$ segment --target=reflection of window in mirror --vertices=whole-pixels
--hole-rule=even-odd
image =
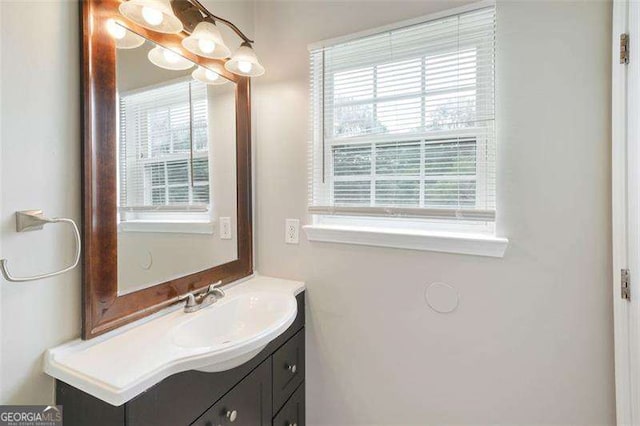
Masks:
[[[194,224],[193,232],[204,232],[211,227],[210,179],[207,115],[207,89],[205,84],[190,79],[173,81],[120,94],[119,105],[119,194],[119,221],[121,230],[134,230],[142,224]],[[161,226],[153,231],[161,231]]]

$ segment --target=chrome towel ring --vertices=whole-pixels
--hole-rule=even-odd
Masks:
[[[46,218],[41,210],[29,210],[25,211],[20,211],[16,212],[16,232],[25,232],[39,230],[43,229],[44,225],[50,223],[66,223],[72,226],[74,232],[75,242],[75,255],[73,263],[69,266],[61,270],[49,273],[25,277],[15,277],[9,271],[7,265],[9,260],[5,259],[0,259],[0,271],[6,280],[12,282],[23,282],[43,279],[59,275],[67,272],[75,268],[79,262],[81,250],[81,239],[79,230],[76,224],[72,219],[66,218]]]

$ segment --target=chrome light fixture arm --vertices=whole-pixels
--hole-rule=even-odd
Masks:
[[[199,0],[128,0],[120,4],[119,10],[122,15],[145,28],[162,33],[171,34],[186,33],[187,37],[182,38],[181,45],[191,53],[205,58],[223,60],[225,69],[229,72],[239,76],[248,77],[257,77],[263,75],[265,70],[253,49],[253,40],[249,38],[234,24],[228,20],[212,14]],[[221,22],[231,29],[243,42],[233,55],[225,43],[219,30],[216,25],[216,21]],[[155,62],[159,67],[173,69]],[[206,81],[207,84],[219,84]]]
[[[199,9],[202,14],[218,22],[222,22],[234,31],[238,36],[244,40],[244,42],[252,44],[254,40],[249,39],[236,25],[229,21],[225,19],[215,15],[208,11],[208,9],[201,4],[199,0],[188,0],[196,7]]]

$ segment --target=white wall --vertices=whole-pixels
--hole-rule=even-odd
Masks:
[[[256,81],[254,104],[256,117],[257,265],[261,274],[302,279],[307,281],[307,415],[309,425],[382,424],[612,424],[614,420],[612,309],[610,285],[610,80],[611,4],[599,1],[498,2],[497,87],[499,152],[498,233],[512,240],[504,259],[308,242],[302,237],[300,246],[284,245],[284,218],[301,218],[306,223],[308,112],[308,43],[423,15],[456,4],[442,1],[260,1],[256,7],[256,47],[268,73]],[[426,284],[441,280],[459,289],[462,303],[455,314],[436,314],[427,307],[423,296]]]
[[[48,225],[44,231],[25,234],[15,233],[14,211],[41,207],[47,214],[80,218],[81,145],[80,126],[79,35],[78,2],[67,0],[53,0],[49,1],[1,0],[0,5],[0,104],[2,108],[0,119],[0,235],[3,257],[7,257],[16,275],[44,272],[71,260],[73,242],[69,230],[62,226]],[[53,403],[53,380],[42,372],[42,355],[46,349],[79,336],[81,326],[80,269],[61,277],[24,284],[10,284],[0,278],[0,323],[1,327],[0,403],[33,404]],[[253,35],[253,5],[246,2],[208,0],[206,4]],[[30,31],[24,31],[27,22]]]
[[[72,261],[73,239],[70,229],[62,225],[48,225],[43,231],[21,234],[15,232],[14,211],[41,208],[50,216],[65,216],[80,220],[80,130],[78,5],[74,2],[42,2],[2,1],[0,26],[1,56],[0,80],[4,83],[0,101],[2,105],[0,174],[2,182],[0,220],[0,237],[4,253],[16,276],[46,272]],[[41,372],[41,356],[44,350],[79,335],[80,325],[80,271],[76,270],[63,276],[31,283],[14,284],[1,280],[1,362],[2,403],[52,403],[52,381]],[[25,22],[29,23],[30,31],[24,31]]]

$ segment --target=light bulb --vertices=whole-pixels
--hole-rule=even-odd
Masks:
[[[210,70],[206,70],[205,72],[205,76],[208,80],[213,81],[215,81],[219,79],[219,74],[215,72]]]
[[[119,40],[123,39],[126,35],[126,29],[118,24],[113,19],[109,19],[107,23],[107,29],[110,35],[115,39]]]
[[[162,12],[154,8],[145,5],[142,9],[142,15],[145,21],[149,24],[155,26],[161,24],[163,20],[163,16]]]
[[[198,46],[201,51],[205,53],[210,53],[214,51],[216,47],[216,43],[212,40],[202,38],[198,40]]]
[[[238,68],[241,72],[245,73],[249,73],[251,71],[253,66],[251,62],[245,61],[238,61]]]
[[[165,60],[170,63],[175,63],[179,61],[180,60],[180,56],[174,52],[168,49],[163,49],[163,55]]]

